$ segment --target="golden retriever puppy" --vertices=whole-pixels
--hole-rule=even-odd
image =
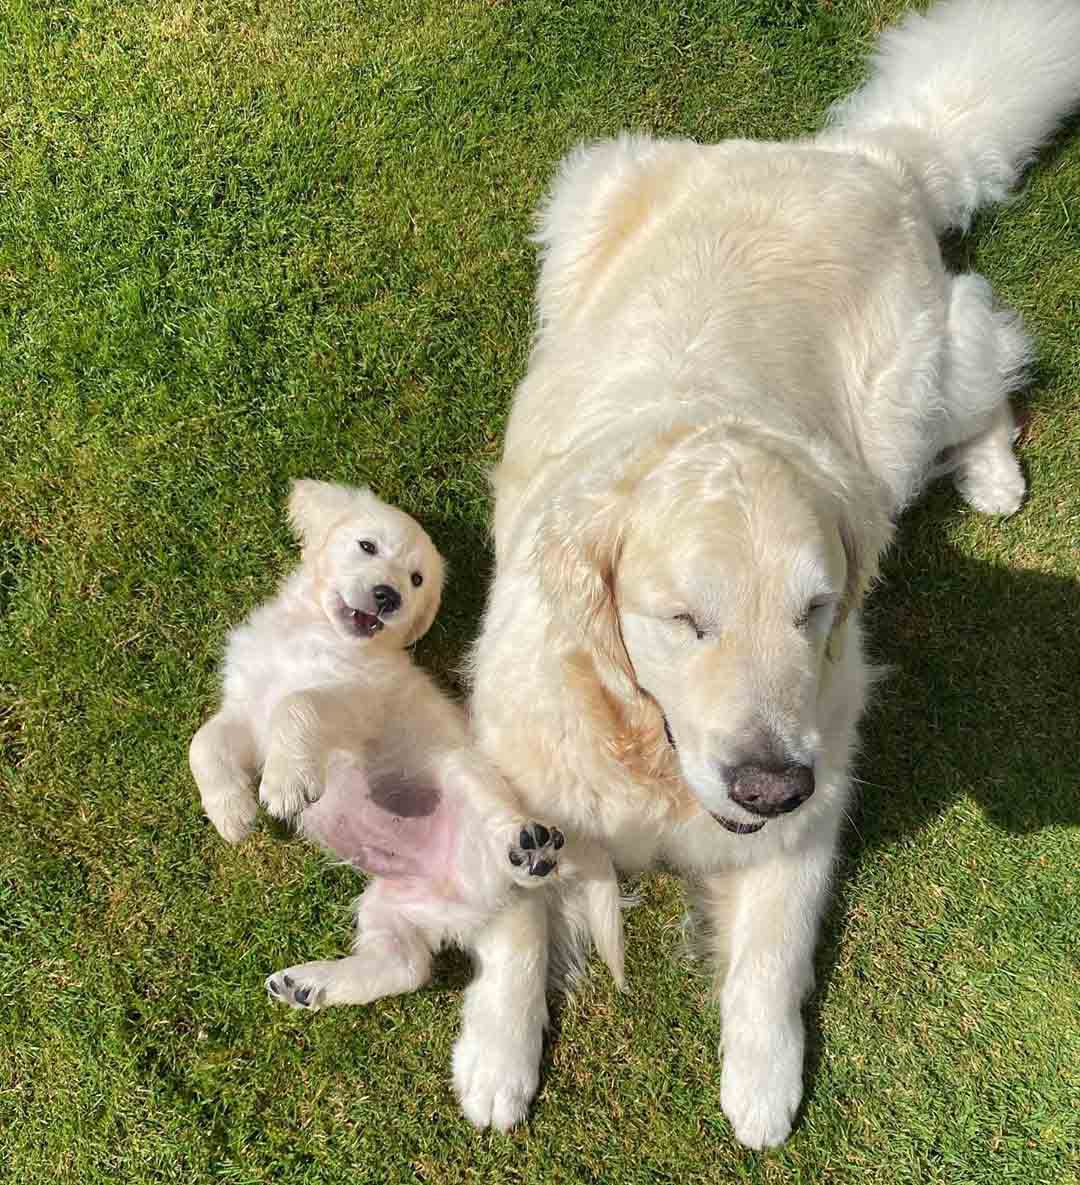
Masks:
[[[617,980],[622,972],[620,901],[611,862],[597,846],[566,844],[561,830],[524,818],[510,788],[469,741],[464,713],[412,662],[407,648],[429,629],[440,603],[444,563],[427,534],[413,519],[365,490],[306,480],[295,483],[289,503],[290,519],[303,545],[303,561],[273,597],[230,634],[225,656],[222,709],[193,737],[189,758],[205,811],[223,837],[233,843],[249,832],[257,812],[253,786],[261,771],[259,797],[273,816],[297,820],[301,832],[331,854],[374,877],[356,904],[357,937],[351,957],[301,964],[270,976],[265,985],[273,998],[299,1008],[366,1002],[415,989],[429,978],[432,952],[446,941],[468,946],[473,935],[523,890],[553,881],[574,899],[566,907],[592,930]]]
[[[640,134],[577,149],[562,165],[541,215],[537,337],[527,374],[516,395],[495,487],[496,576],[472,664],[472,709],[479,743],[522,793],[530,811],[606,844],[620,868],[634,872],[659,862],[684,870],[695,887],[724,1027],[720,1099],[740,1142],[755,1148],[785,1140],[801,1099],[804,1035],[800,1004],[812,985],[814,946],[849,788],[849,767],[869,680],[860,637],[860,606],[897,517],[932,475],[950,468],[964,499],[986,513],[1012,514],[1024,495],[1007,395],[1022,382],[1031,347],[1014,314],[997,307],[982,277],[948,274],[937,241],[944,230],[965,227],[978,205],[1002,197],[1080,95],[1080,6],[1073,0],[950,0],[884,34],[867,84],[837,110],[823,135],[794,143],[660,141]],[[464,1028],[455,1053],[456,1089],[474,1123],[506,1127],[524,1118],[532,1093],[545,1013],[535,962],[518,972],[522,951],[542,949],[548,901],[525,897],[487,928],[481,974],[466,995]]]

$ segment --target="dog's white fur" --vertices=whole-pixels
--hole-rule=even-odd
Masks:
[[[432,952],[447,941],[465,945],[499,911],[513,911],[520,889],[557,881],[556,891],[573,897],[567,906],[595,935],[614,976],[622,981],[620,904],[613,869],[602,848],[535,832],[509,787],[469,740],[464,713],[412,661],[406,648],[428,630],[438,609],[443,581],[443,559],[418,523],[365,490],[303,479],[295,483],[289,503],[290,518],[303,545],[303,561],[273,597],[230,634],[223,664],[223,706],[190,743],[190,764],[207,814],[223,837],[233,843],[247,835],[256,817],[254,782],[261,770],[260,799],[274,816],[298,820],[302,831],[330,852],[376,875],[356,904],[357,936],[352,957],[289,967],[266,981],[272,997],[310,1010],[333,1004],[361,1003],[414,989],[429,978]],[[523,827],[541,841],[525,852],[519,842]]]
[[[563,164],[541,216],[537,338],[527,375],[517,392],[496,482],[496,575],[473,663],[472,709],[480,742],[537,814],[604,841],[623,870],[666,862],[691,876],[710,942],[724,1034],[721,1100],[739,1141],[756,1149],[786,1139],[802,1095],[803,999],[812,986],[815,936],[828,889],[867,679],[858,609],[900,512],[941,468],[953,469],[962,496],[978,510],[1011,515],[1024,495],[1007,395],[1021,383],[1031,350],[1015,315],[996,308],[984,279],[945,271],[936,236],[1005,192],[1080,95],[1080,5],[1073,0],[950,0],[883,36],[868,83],[836,111],[822,136],[796,143],[658,141],[640,134],[577,149]],[[533,897],[489,927],[454,1061],[462,1107],[476,1124],[504,1127],[526,1115],[544,1021],[543,983],[532,963],[518,971],[522,950],[542,950],[547,903]],[[757,779],[780,788],[812,768],[814,796],[750,834],[731,834],[762,822],[732,795]]]

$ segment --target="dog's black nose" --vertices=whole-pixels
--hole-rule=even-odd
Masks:
[[[813,794],[815,785],[813,767],[801,764],[773,765],[747,763],[734,767],[730,772],[730,798],[741,806],[757,815],[772,816],[793,811]]]
[[[372,595],[379,614],[391,614],[401,607],[401,597],[397,590],[391,586],[381,583],[373,588]]]

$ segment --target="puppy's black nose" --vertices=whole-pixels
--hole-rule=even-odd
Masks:
[[[379,614],[391,614],[401,607],[401,597],[397,590],[387,584],[380,584],[373,588],[372,595]]]
[[[729,792],[731,799],[753,813],[766,817],[794,811],[814,793],[814,774],[811,766],[794,764],[780,766],[746,763],[733,768],[730,772],[731,782]]]

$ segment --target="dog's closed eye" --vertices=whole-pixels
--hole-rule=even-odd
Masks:
[[[687,623],[694,631],[698,640],[704,639],[706,635],[692,615],[688,613],[682,613],[675,616],[674,620]]]
[[[796,618],[794,623],[797,629],[802,630],[822,619],[834,604],[834,597],[827,595],[823,595],[812,599],[800,615]]]

